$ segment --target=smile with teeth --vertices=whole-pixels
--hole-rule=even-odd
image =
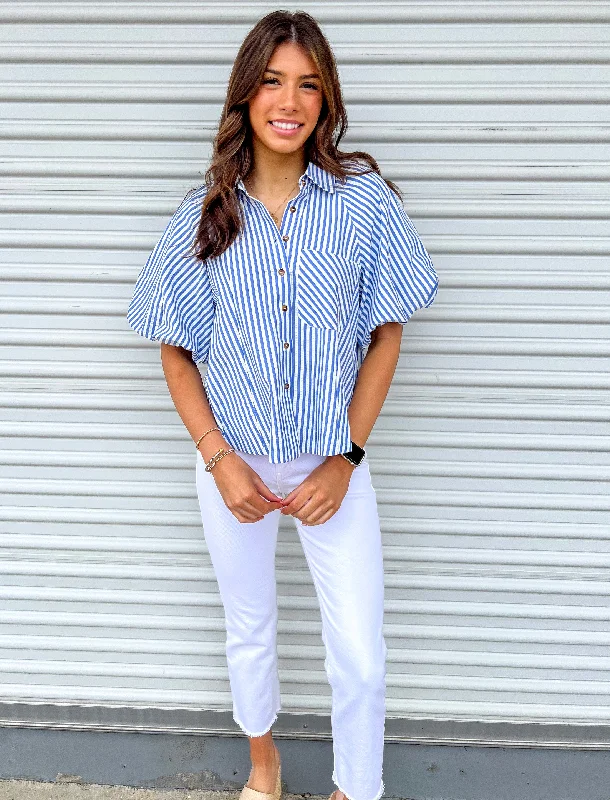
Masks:
[[[302,124],[296,123],[289,123],[274,121],[270,121],[271,125],[280,129],[287,130],[293,130],[297,128],[302,126]]]

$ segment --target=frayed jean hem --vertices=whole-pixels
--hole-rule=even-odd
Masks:
[[[237,719],[234,714],[233,718],[235,722],[248,737],[259,737],[264,735],[269,732],[269,731],[277,719],[278,713],[280,709],[278,708],[274,715],[273,719],[269,724],[263,731],[259,732],[252,732],[248,731],[246,727]]]
[[[336,772],[333,768],[332,780],[335,784],[338,789],[350,800],[360,800],[351,796],[345,789],[340,786],[337,780]],[[379,800],[384,795],[385,789],[383,780],[382,779],[380,788],[376,795],[369,800]]]

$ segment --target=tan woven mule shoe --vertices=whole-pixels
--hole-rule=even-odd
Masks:
[[[279,763],[275,789],[272,793],[267,793],[258,791],[246,786],[243,787],[240,795],[239,796],[239,800],[281,800],[282,793],[281,778],[281,762]]]

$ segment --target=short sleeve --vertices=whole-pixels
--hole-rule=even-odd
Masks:
[[[190,248],[193,243],[201,213],[201,197],[196,188],[188,192],[168,223],[163,234],[153,249],[137,278],[132,298],[128,307],[127,322],[133,330],[148,339],[182,347],[190,351],[194,362],[207,361],[215,311],[215,307],[206,264],[191,255]]]
[[[380,204],[375,216],[370,245],[363,249],[363,267],[361,272],[360,305],[357,329],[357,340],[361,350],[366,350],[370,343],[372,330],[387,322],[407,323],[414,312],[432,304],[437,294],[438,280],[432,261],[402,203],[394,192],[378,177],[377,181],[381,191]]]

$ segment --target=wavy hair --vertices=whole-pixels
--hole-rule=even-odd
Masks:
[[[381,176],[378,164],[371,155],[362,151],[340,152],[338,145],[348,126],[335,59],[331,48],[315,19],[307,13],[278,10],[265,15],[249,32],[241,45],[233,66],[217,133],[214,139],[212,159],[204,177],[207,189],[194,242],[194,255],[201,260],[219,256],[229,247],[241,230],[243,220],[235,183],[239,177],[246,178],[254,165],[251,126],[249,120],[249,101],[257,94],[266,69],[276,47],[284,42],[299,43],[308,53],[319,71],[323,100],[317,124],[304,145],[306,159],[344,181],[347,175],[375,172]],[[384,178],[389,187],[401,198],[400,190],[393,182]],[[364,169],[357,162],[365,162]],[[354,162],[351,169],[347,162]]]

